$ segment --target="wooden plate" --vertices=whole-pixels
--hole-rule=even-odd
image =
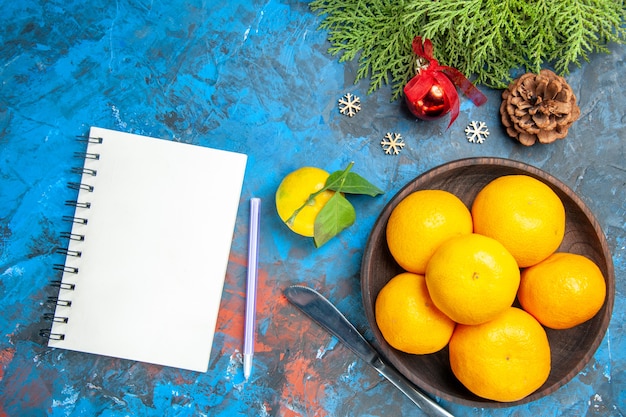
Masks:
[[[567,186],[551,175],[535,167],[516,161],[498,158],[470,158],[451,162],[433,169],[419,176],[402,188],[385,207],[373,227],[363,257],[361,272],[362,293],[365,311],[379,350],[396,368],[418,386],[431,394],[454,402],[477,407],[505,407],[530,402],[553,392],[573,378],[590,360],[603,338],[609,323],[613,307],[615,287],[613,263],[605,237],[596,219],[581,199]],[[424,189],[442,189],[455,193],[469,208],[480,189],[497,177],[512,174],[525,174],[538,179],[550,186],[562,200],[566,211],[566,226],[565,235],[559,251],[576,253],[587,256],[599,266],[606,280],[607,294],[604,305],[594,318],[569,330],[556,330],[546,329],[551,347],[552,367],[548,380],[534,393],[519,401],[504,403],[483,399],[469,392],[455,377],[450,369],[447,347],[438,353],[427,355],[411,355],[396,350],[387,344],[376,324],[374,306],[377,295],[381,289],[392,277],[403,271],[392,257],[387,247],[385,234],[386,224],[392,210],[401,200],[414,191]]]

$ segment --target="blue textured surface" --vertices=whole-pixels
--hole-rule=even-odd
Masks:
[[[541,167],[573,188],[595,213],[606,234],[616,271],[615,307],[611,324],[595,356],[581,373],[554,394],[527,405],[502,409],[475,409],[443,401],[443,405],[457,416],[622,416],[626,411],[625,273],[626,206],[624,46],[610,45],[611,55],[596,55],[567,77],[578,97],[582,115],[565,140],[546,146],[522,147],[505,136],[499,121],[500,91],[486,91],[490,103],[477,109],[463,97],[460,118],[446,131],[448,119],[432,122],[415,121],[399,102],[391,102],[387,88],[367,96],[367,82],[354,85],[355,64],[341,64],[327,53],[326,33],[317,30],[320,20],[303,1],[222,1],[216,0],[124,1],[23,0],[3,3],[0,30],[0,416],[205,416],[351,416],[422,415],[414,405],[342,346],[292,308],[280,294],[287,285],[306,282],[328,296],[369,337],[361,301],[358,272],[365,242],[378,213],[401,186],[422,172],[447,161],[470,156],[502,156]],[[63,204],[74,195],[64,184],[75,179],[69,171],[73,152],[82,150],[74,136],[86,134],[91,125],[247,153],[249,161],[209,371],[203,374],[48,348],[38,335],[46,297],[55,293],[47,284],[53,275],[51,265],[63,261],[53,250],[64,244],[57,236],[68,227],[60,218],[73,212]],[[355,170],[386,191],[384,196],[351,198],[358,215],[356,224],[320,249],[288,231],[275,214],[273,194],[284,174],[307,164],[335,171],[352,161]],[[252,379],[244,383],[241,364],[247,236],[247,202],[252,195],[264,199],[260,262],[258,335]],[[486,121],[492,133],[484,145],[468,144],[462,131],[470,120]],[[348,91],[361,97],[362,111],[351,119],[338,113],[337,100]],[[378,143],[387,132],[401,133],[407,144],[399,156],[385,155]]]

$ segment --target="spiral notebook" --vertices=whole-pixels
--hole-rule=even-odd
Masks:
[[[66,233],[65,264],[54,265],[63,277],[54,284],[60,289],[52,301],[55,306],[50,329],[48,346],[203,372],[207,371],[247,160],[247,155],[93,127],[90,131],[86,153],[81,155],[80,182],[68,184],[79,191],[76,202],[67,202],[75,207],[75,214],[70,220],[71,232]]]

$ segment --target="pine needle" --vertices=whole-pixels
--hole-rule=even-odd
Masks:
[[[412,39],[417,36],[431,39],[435,48],[435,56],[441,64],[457,68],[476,83],[495,88],[505,88],[512,80],[515,69],[538,73],[543,66],[552,66],[559,75],[567,75],[571,67],[589,59],[590,53],[609,53],[608,43],[623,44],[626,37],[626,6],[624,0],[533,0],[405,0],[313,0],[309,8],[323,17],[319,29],[328,31],[329,53],[338,56],[340,62],[359,60],[355,82],[370,78],[369,94],[389,83],[392,87],[392,101],[401,96],[404,85],[415,75],[414,68],[415,59],[411,46]]]

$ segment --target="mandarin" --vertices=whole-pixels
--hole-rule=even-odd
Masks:
[[[375,302],[375,315],[377,324],[385,340],[394,348],[407,353],[416,354],[427,354],[437,352],[446,346],[452,334],[455,323],[438,309],[432,301],[428,293],[423,275],[405,272],[392,278],[380,291]]]
[[[428,261],[438,246],[446,240],[452,237],[472,233],[472,221],[470,212],[466,205],[456,196],[448,191],[440,190],[419,190],[408,195],[394,208],[390,215],[386,228],[386,238],[389,249],[393,257],[400,266],[407,271],[421,274],[425,272]]]
[[[503,245],[494,239],[478,234],[469,234],[449,239],[439,246],[430,259],[425,274],[426,282],[430,295],[437,307],[457,323],[472,325],[482,323],[492,319],[511,306],[515,299],[520,280],[520,272],[514,258]]]
[[[449,343],[449,355],[452,371],[459,381],[474,394],[487,399],[503,402],[517,401],[531,394],[544,384],[549,375],[551,367],[550,345],[545,331],[538,321],[528,313],[515,307],[510,307],[494,319],[479,325],[457,325]]]
[[[583,323],[595,316],[602,307],[606,296],[606,283],[602,273],[597,265],[590,259],[582,255],[570,253],[558,252],[553,254],[543,261],[522,271],[518,298],[522,307],[545,326],[555,329],[567,329]]]
[[[278,214],[282,221],[294,232],[307,237],[313,237],[315,220],[318,214],[324,206],[333,195],[334,191],[325,191],[310,199],[311,195],[321,190],[325,185],[329,173],[319,168],[313,167],[302,167],[288,174],[282,181],[277,189],[275,196],[275,201]],[[300,210],[294,217],[295,211]]]
[[[499,241],[511,252],[520,267],[527,267],[536,264],[556,251],[563,239],[565,228],[565,210],[562,202],[558,196],[547,184],[527,175],[507,175],[496,178],[479,191],[472,205],[471,211],[473,220],[474,232],[491,237]]]

